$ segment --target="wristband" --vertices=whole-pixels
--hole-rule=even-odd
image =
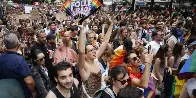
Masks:
[[[146,63],[150,65],[152,65],[148,62],[144,62]]]

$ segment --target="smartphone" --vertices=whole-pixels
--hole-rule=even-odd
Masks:
[[[148,55],[150,53],[151,49],[151,45],[149,45],[148,48]]]

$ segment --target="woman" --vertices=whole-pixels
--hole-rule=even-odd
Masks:
[[[45,55],[39,50],[38,49],[34,52],[36,53],[36,58],[34,59],[35,63],[35,65],[33,65],[33,67],[31,71],[32,73],[32,75],[35,81],[36,90],[37,96],[36,98],[45,98],[48,92],[51,88],[51,85],[50,80],[48,76],[48,72],[46,67],[45,66],[45,58],[44,60]]]
[[[126,27],[122,27],[117,34],[117,35],[113,42],[113,48],[115,49],[119,47],[119,46],[123,44],[124,40],[129,37],[129,29]]]
[[[116,66],[112,68],[110,72],[110,78],[109,76],[110,80],[109,78],[110,82],[110,85],[101,90],[96,93],[94,97],[95,97],[99,95],[100,97],[101,98],[116,98],[117,95],[120,90],[121,89],[126,87],[130,81],[130,79],[127,71],[125,67],[120,66]],[[102,91],[102,93],[99,92]]]
[[[173,56],[170,57],[168,61],[168,67],[173,68],[172,70],[175,71],[177,70],[179,63],[180,65],[181,59],[184,55],[185,53],[185,45],[183,43],[179,42],[177,43],[176,43],[173,49],[173,53],[172,51],[173,55]]]
[[[53,56],[54,60],[53,63],[54,65],[64,60],[65,60],[69,63],[72,64],[76,62],[77,62],[78,58],[77,54],[74,50],[69,47],[70,46],[69,41],[66,40],[68,40],[66,37],[61,40],[59,40],[59,45],[54,53],[54,58]]]
[[[158,85],[159,87],[157,88],[162,88],[162,85],[164,73],[164,69],[166,66],[166,62],[165,64],[166,60],[166,57],[168,57],[170,53],[170,56],[172,52],[171,51],[168,46],[161,46],[158,51],[154,58],[153,64],[154,70],[153,71],[155,72],[153,72],[158,80]]]
[[[177,43],[176,43],[173,49],[173,54],[172,56],[168,58],[168,66],[166,66],[170,68],[168,69],[172,69],[169,71],[172,71],[172,75],[170,72],[170,74],[164,73],[164,74],[166,78],[164,80],[164,95],[165,97],[169,97],[173,96],[172,88],[173,86],[174,81],[176,80],[174,75],[176,75],[178,67],[181,61],[182,56],[184,56],[185,52],[185,47],[183,43],[179,42]],[[179,83],[181,81],[175,81],[178,82],[177,84],[182,84],[180,85],[177,86],[182,86],[181,88],[183,88],[183,85],[181,85],[184,83]],[[182,80],[181,82],[183,82]]]
[[[109,71],[109,63],[113,57],[114,53],[113,55],[113,50],[109,49],[110,50],[105,50],[102,56],[98,59],[99,61],[99,65],[101,69],[102,77],[102,83],[101,88],[107,87],[106,86],[106,82],[104,80],[106,76],[107,78]]]
[[[91,45],[85,45],[84,38],[84,31],[83,33],[84,28],[80,25],[78,26],[81,28],[80,32],[78,45],[79,47],[79,57],[78,66],[80,74],[83,84],[83,91],[87,93],[82,95],[84,96],[82,97],[88,98],[93,96],[95,92],[101,88],[101,72],[100,68],[98,64],[99,63],[98,60],[103,53],[107,46],[111,35],[113,26],[113,22],[110,21],[110,25],[106,34],[104,38],[104,40],[100,47],[96,52],[95,48]]]
[[[104,38],[104,34],[102,33],[100,33],[98,37],[98,40],[96,40],[100,43],[98,44],[102,44]]]

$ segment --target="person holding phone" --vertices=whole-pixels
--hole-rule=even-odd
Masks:
[[[149,84],[150,74],[151,73],[150,70],[152,63],[153,58],[153,54],[150,50],[145,56],[145,62],[144,64],[145,66],[144,70],[141,70],[140,68],[142,64],[139,58],[136,54],[135,52],[130,52],[126,55],[124,57],[124,62],[125,62],[127,66],[126,67],[129,73],[130,81],[131,79],[130,83],[131,85],[141,88],[145,93],[144,89],[146,90],[147,88],[152,89],[147,93],[146,97],[148,98],[152,98],[156,97],[153,95],[155,94],[154,90],[155,88],[151,87],[153,86]]]

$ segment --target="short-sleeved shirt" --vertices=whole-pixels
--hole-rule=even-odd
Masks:
[[[18,80],[22,87],[24,91],[26,98],[29,98],[31,95],[30,91],[27,87],[24,81],[24,77],[25,79],[26,77],[31,75],[30,67],[28,65],[24,58],[17,53],[15,52],[8,51],[4,53],[0,56],[0,79],[14,79]]]

